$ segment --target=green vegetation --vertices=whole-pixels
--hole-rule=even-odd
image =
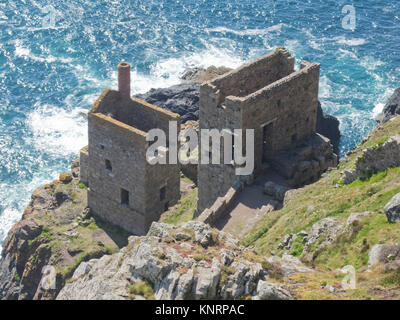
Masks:
[[[151,284],[146,280],[144,281],[139,281],[130,286],[130,291],[131,295],[140,295],[144,297],[145,299],[149,300],[153,300],[155,299],[154,294],[154,290]],[[135,296],[131,296],[131,298],[133,297]]]
[[[297,236],[295,240],[293,241],[291,249],[290,254],[297,257],[301,255],[303,251],[304,247],[304,246],[303,242],[304,238],[303,236]]]
[[[20,275],[16,272],[15,271],[14,278],[13,277],[14,281],[19,283],[21,280],[21,279]]]
[[[190,189],[187,193],[183,195],[176,205],[172,207],[161,215],[160,222],[162,222],[176,225],[185,222],[189,221],[193,219],[193,215],[197,205],[197,188],[195,189]],[[191,181],[185,176],[182,180],[187,179],[185,180]]]
[[[284,250],[278,250],[277,246],[286,234],[294,234],[302,230],[310,231],[311,226],[318,221],[327,217],[333,217],[345,223],[351,213],[370,211],[370,215],[359,224],[353,226],[353,232],[347,232],[330,245],[320,250],[318,245],[324,241],[323,236],[309,249],[313,251],[319,250],[317,256],[313,263],[314,267],[327,271],[342,267],[347,264],[353,265],[359,270],[366,269],[368,260],[368,253],[371,247],[378,243],[398,243],[400,238],[400,224],[389,224],[383,210],[387,202],[396,194],[400,192],[400,168],[390,168],[384,171],[371,174],[367,179],[359,179],[348,185],[338,183],[343,177],[343,170],[353,170],[356,160],[363,154],[363,149],[383,144],[388,138],[398,132],[400,125],[400,117],[392,121],[386,123],[378,130],[373,131],[369,139],[360,146],[344,161],[340,164],[339,169],[335,169],[328,172],[317,182],[297,190],[283,209],[272,212],[262,218],[253,229],[248,232],[241,242],[245,246],[254,245],[257,252],[264,256],[269,256],[273,250],[275,254],[282,254]],[[290,254],[302,258],[303,245],[300,237],[294,241]]]
[[[219,282],[219,287],[222,288],[227,281],[230,275],[232,275],[234,273],[234,269],[232,267],[226,266],[222,266],[221,269],[221,274]]]
[[[82,182],[79,182],[78,185],[80,189],[87,190],[88,189],[88,185]]]

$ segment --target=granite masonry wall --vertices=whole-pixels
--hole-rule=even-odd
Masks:
[[[179,134],[180,122],[179,116],[175,114],[137,99],[131,99],[127,93],[129,87],[118,85],[124,89],[125,95],[121,95],[118,91],[105,89],[90,111],[88,117],[89,139],[88,150],[81,149],[81,181],[88,183],[88,205],[92,210],[94,214],[137,235],[145,234],[153,221],[157,221],[162,213],[179,200],[180,194],[180,179],[179,164],[149,164],[146,158],[146,152],[150,144],[146,139],[149,129],[159,128],[164,130],[168,138],[170,121],[175,121],[177,125],[175,134]],[[167,158],[169,150],[164,148]],[[126,79],[129,77],[123,76],[119,79]]]
[[[304,138],[315,132],[318,100],[319,64],[303,62],[299,71],[294,71],[294,58],[283,48],[277,48],[275,51],[200,86],[200,99],[199,122],[200,129],[242,129],[245,136],[245,129],[254,129],[255,139],[255,167],[253,175],[257,176],[262,172],[264,163],[276,152],[288,147],[295,142]],[[197,215],[213,204],[218,197],[222,197],[234,183],[243,181],[244,177],[235,175],[235,165],[198,164],[198,176],[199,196],[197,210]],[[201,152],[207,152],[208,146],[200,146]],[[245,139],[243,138],[243,153],[245,150]],[[220,147],[223,155],[223,140]]]

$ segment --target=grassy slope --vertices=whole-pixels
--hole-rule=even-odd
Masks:
[[[373,213],[361,223],[359,232],[353,237],[341,237],[334,243],[322,251],[313,263],[314,267],[324,273],[324,277],[334,281],[334,275],[333,270],[351,264],[361,273],[367,269],[368,253],[371,247],[378,243],[400,243],[400,224],[389,224],[383,210],[385,204],[396,194],[400,192],[400,167],[391,169],[375,174],[367,181],[358,180],[349,185],[340,184],[343,175],[343,171],[352,169],[357,158],[361,156],[363,149],[380,145],[390,136],[400,133],[400,117],[397,118],[379,127],[372,132],[368,140],[356,148],[353,153],[340,163],[339,168],[326,173],[321,180],[298,190],[284,209],[272,212],[266,216],[241,240],[244,245],[254,245],[258,253],[264,256],[269,256],[273,250],[275,254],[282,254],[282,251],[277,250],[277,246],[285,234],[298,232],[302,230],[309,231],[312,225],[321,219],[328,217],[334,217],[345,221],[351,213],[369,211]],[[379,270],[368,275],[362,275],[365,279],[365,288],[385,283],[390,287],[396,284],[400,285],[400,276],[392,275],[392,281],[383,280],[390,275],[385,275]],[[321,286],[317,276],[302,275],[317,287]],[[313,298],[312,284],[309,291],[299,293],[301,298]],[[368,298],[371,293],[367,288],[363,294],[350,296],[354,298]],[[294,249],[293,254],[300,256],[302,247]],[[372,294],[372,298],[380,298],[379,289],[377,294]],[[373,275],[375,279],[374,285],[368,282]]]

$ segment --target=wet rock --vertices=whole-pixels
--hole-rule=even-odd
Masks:
[[[327,114],[323,112],[320,102],[319,101],[317,112],[317,123],[316,132],[330,139],[335,154],[339,154],[339,146],[341,134],[339,128],[340,122],[336,117]]]

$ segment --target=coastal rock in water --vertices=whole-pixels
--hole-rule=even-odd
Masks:
[[[317,116],[317,121],[316,132],[330,139],[335,154],[339,154],[339,148],[340,136],[341,136],[339,128],[340,122],[336,117],[327,114],[323,112],[320,101],[318,103]]]
[[[400,114],[400,88],[397,88],[394,92],[393,94],[384,107],[382,112],[380,116],[378,117],[377,121],[380,122],[384,123],[395,117]]]
[[[191,83],[184,83],[165,88],[152,89],[146,93],[136,95],[136,97],[159,107],[167,109],[180,115],[182,123],[191,120],[198,120],[199,104],[199,93],[200,83],[189,82]]]
[[[384,210],[385,213],[389,222],[393,223],[400,222],[400,193],[396,195],[385,205]]]
[[[257,299],[292,299],[290,293],[281,285],[268,283],[269,268],[278,268],[269,263],[263,267],[260,262],[251,260],[248,250],[238,245],[238,241],[229,234],[213,229],[208,225],[193,220],[180,226],[176,226],[154,222],[146,236],[140,237],[133,236],[129,238],[129,244],[114,255],[108,255],[82,263],[76,270],[71,279],[60,292],[56,299],[152,299],[237,299],[241,297],[247,297]]]

